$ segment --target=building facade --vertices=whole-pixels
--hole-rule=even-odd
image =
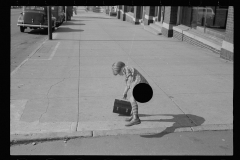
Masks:
[[[234,32],[233,28],[234,20],[233,21],[234,13],[234,6],[203,6],[199,7],[181,6],[127,6],[123,5],[121,6],[117,6],[117,18],[120,20],[129,22],[135,25],[144,25],[147,30],[152,31],[152,33],[161,34],[167,37],[172,37],[176,38],[181,41],[185,41],[194,45],[208,49],[214,52],[219,54],[221,58],[233,61],[234,51],[233,52]]]

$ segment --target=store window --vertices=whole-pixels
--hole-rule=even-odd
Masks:
[[[148,6],[142,6],[141,9],[141,18],[144,22],[145,18],[145,14],[146,8]]]
[[[155,8],[154,17],[156,17],[158,18],[154,21],[160,22],[161,18],[161,6],[155,6],[154,10]]]
[[[127,12],[135,13],[134,12],[134,6],[128,6],[127,8]]]
[[[27,10],[43,10],[47,8],[43,6],[42,6],[24,6],[24,9]],[[53,11],[53,8],[52,9]]]
[[[191,19],[192,7],[183,7],[182,10],[182,20],[181,18],[180,23],[186,26],[191,27]]]
[[[141,6],[141,7],[140,11],[141,9],[140,14],[140,19],[143,19],[143,8],[145,7]]]
[[[209,16],[207,16],[207,21],[206,26],[210,28],[225,29],[226,29],[226,25],[228,12],[228,8],[227,6],[223,7],[216,6],[218,7],[211,7],[212,9],[209,14]],[[211,13],[212,12],[214,13]]]
[[[205,34],[206,32],[206,30],[212,30],[220,32],[225,32],[226,28],[227,18],[228,10],[228,6],[220,6],[222,7],[216,6],[202,6],[200,7],[182,7],[182,18],[180,21],[181,24],[185,25],[198,30],[202,30]]]
[[[131,6],[131,8],[130,12],[134,13],[134,6]]]

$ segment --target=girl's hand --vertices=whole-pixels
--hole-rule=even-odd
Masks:
[[[127,95],[128,94],[124,94],[123,96],[123,100],[124,98],[126,101]]]

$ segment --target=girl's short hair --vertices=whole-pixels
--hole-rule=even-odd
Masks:
[[[115,62],[112,66],[113,74],[115,75],[119,74],[119,73],[121,70],[125,65],[123,62],[119,61],[117,62]]]

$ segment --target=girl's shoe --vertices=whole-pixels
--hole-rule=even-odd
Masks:
[[[129,126],[136,125],[141,123],[141,120],[139,119],[131,119],[133,120],[129,122],[131,123],[129,123],[124,126]]]
[[[126,118],[125,121],[130,122],[133,118],[133,116]]]

